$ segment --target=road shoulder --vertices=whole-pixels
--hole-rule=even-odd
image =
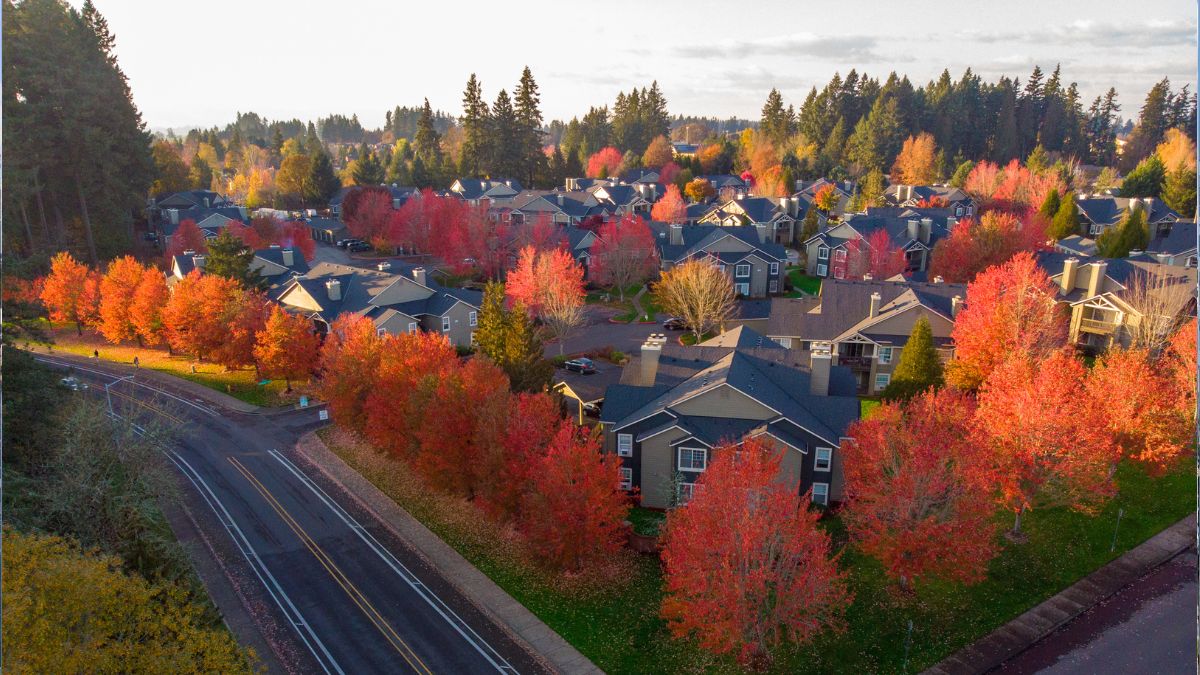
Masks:
[[[1197,520],[1195,514],[1191,514],[1060,592],[925,671],[924,675],[967,675],[991,671],[1035,644],[1062,626],[1113,595],[1195,544]]]
[[[296,447],[297,452],[329,479],[341,487],[396,536],[409,544],[434,567],[470,601],[555,670],[562,673],[602,673],[599,668],[447,544],[333,453],[313,431],[302,436]]]

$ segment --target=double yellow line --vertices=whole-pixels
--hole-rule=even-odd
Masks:
[[[179,424],[185,424],[187,421],[156,406],[150,405],[131,395],[120,392],[110,389],[108,394],[127,400],[142,408],[150,410]]]
[[[308,534],[266,487],[235,457],[227,457],[233,465],[263,497],[316,558],[335,581],[416,672],[432,675],[432,672],[374,607],[367,598],[340,569],[331,558]]]

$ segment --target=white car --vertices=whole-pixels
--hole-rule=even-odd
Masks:
[[[65,376],[59,382],[60,386],[72,391],[83,391],[88,389],[89,385],[74,376]]]

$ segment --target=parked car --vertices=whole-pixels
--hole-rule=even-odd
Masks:
[[[353,238],[348,238],[346,239],[339,240],[336,244],[337,247],[345,249],[355,245],[363,242],[360,240]]]
[[[83,391],[88,389],[89,385],[85,382],[83,382],[74,376],[67,376],[60,379],[59,384],[62,387],[72,391]]]
[[[663,328],[667,330],[687,330],[688,326],[684,320],[676,317],[672,317],[663,322]]]
[[[563,366],[566,370],[576,372],[583,374],[593,374],[597,372],[594,362],[590,359],[586,358],[577,358],[565,362]]]
[[[599,417],[602,411],[604,399],[597,399],[599,400],[583,403],[583,410],[586,415],[593,417]]]
[[[348,250],[352,252],[360,252],[369,251],[373,248],[369,243],[358,241],[348,246]]]

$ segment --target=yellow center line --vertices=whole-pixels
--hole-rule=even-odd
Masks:
[[[432,675],[432,672],[374,607],[366,597],[334,562],[330,556],[315,542],[266,487],[235,457],[227,458],[262,496],[317,559],[335,581],[416,672]]]
[[[141,407],[150,410],[175,422],[181,424],[185,424],[186,420],[167,412],[159,407],[150,405],[128,394],[122,393],[111,389],[108,393],[117,397],[128,400]]]

